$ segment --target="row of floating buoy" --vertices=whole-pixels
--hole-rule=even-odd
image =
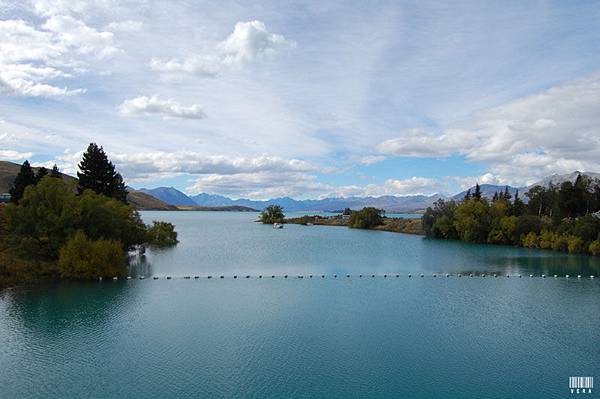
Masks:
[[[393,277],[400,278],[401,274],[384,274],[379,276],[385,278],[394,276]],[[523,278],[521,274],[514,275],[506,274],[506,278],[514,277]],[[191,279],[193,277],[185,274],[182,279]],[[161,277],[153,275],[152,280],[159,280]],[[328,278],[328,275],[323,274],[319,276],[323,279]],[[174,277],[169,275],[164,277],[165,279],[170,280]],[[316,276],[312,274],[305,276],[311,279]],[[330,276],[335,279],[339,277],[336,273]],[[197,280],[202,277],[196,274],[193,278]],[[297,275],[296,278],[303,279],[305,275]],[[137,279],[144,280],[146,276],[139,276]],[[572,278],[568,273],[564,277],[567,279]],[[450,277],[454,274],[446,273],[445,277]],[[353,276],[346,273],[345,278],[350,278]],[[555,279],[561,277],[555,273],[553,276]],[[212,279],[213,275],[207,275],[206,279]],[[226,275],[219,275],[219,279],[224,279]],[[245,275],[246,280],[253,277],[250,275]],[[274,275],[270,275],[270,278],[274,279],[279,276]],[[583,275],[577,275],[576,279],[582,279]],[[530,279],[536,277],[534,274],[529,274]],[[460,278],[464,276],[460,273],[455,275]],[[544,278],[548,277],[544,273],[539,277]],[[595,276],[590,274],[589,279],[593,280]],[[120,279],[116,276],[111,279],[115,281]],[[474,273],[470,273],[468,277],[475,277]],[[287,275],[280,276],[286,279],[291,276]],[[494,278],[498,278],[498,274],[491,274]],[[132,280],[132,276],[127,276],[126,280]],[[412,279],[413,275],[409,273],[407,277]],[[419,277],[424,278],[425,274],[420,273]],[[366,277],[362,274],[356,276],[360,278]],[[379,275],[373,274],[369,277],[374,278]],[[437,273],[433,273],[432,277],[437,278]],[[486,274],[484,273],[479,276],[485,278]],[[233,275],[234,280],[238,278],[238,275]],[[258,275],[259,280],[263,278],[263,275]],[[103,277],[99,277],[98,280],[103,282]]]

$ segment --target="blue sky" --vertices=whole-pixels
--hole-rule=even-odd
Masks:
[[[68,173],[74,173],[82,152],[91,140],[102,145],[132,187],[174,186],[190,194],[203,192],[260,199],[281,196],[312,198],[331,196],[454,193],[477,182],[523,186],[555,172],[600,171],[600,3],[580,1],[482,2],[384,1],[372,2],[302,1],[279,2],[104,0],[0,0],[0,158],[20,162],[29,158],[35,165],[57,165]]]

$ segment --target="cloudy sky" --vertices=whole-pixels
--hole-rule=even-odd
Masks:
[[[600,170],[600,4],[596,1],[461,1],[449,3],[434,1],[334,1],[66,0],[0,0],[0,159],[51,166],[55,163],[66,172],[74,173],[83,149],[92,141],[102,145],[132,187],[174,186],[190,194],[203,192],[261,199],[287,195],[303,199],[329,196],[452,193],[477,182],[524,186],[552,173]]]

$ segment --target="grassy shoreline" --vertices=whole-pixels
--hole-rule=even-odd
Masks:
[[[375,230],[409,234],[418,235],[426,235],[421,224],[421,219],[401,218],[383,218],[383,224],[369,229],[370,230]],[[291,224],[298,224],[305,225],[308,223],[315,225],[331,226],[348,227],[348,220],[340,217],[302,216],[304,217],[290,218],[284,219],[284,223]]]

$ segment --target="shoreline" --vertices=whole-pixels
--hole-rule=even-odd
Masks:
[[[384,218],[383,220],[384,224],[364,230],[374,230],[408,234],[426,236],[421,224],[421,219],[413,218]],[[338,217],[302,216],[304,217],[290,218],[285,218],[283,223],[288,224],[295,224],[306,225],[310,223],[314,225],[341,227],[348,227],[348,221]]]

